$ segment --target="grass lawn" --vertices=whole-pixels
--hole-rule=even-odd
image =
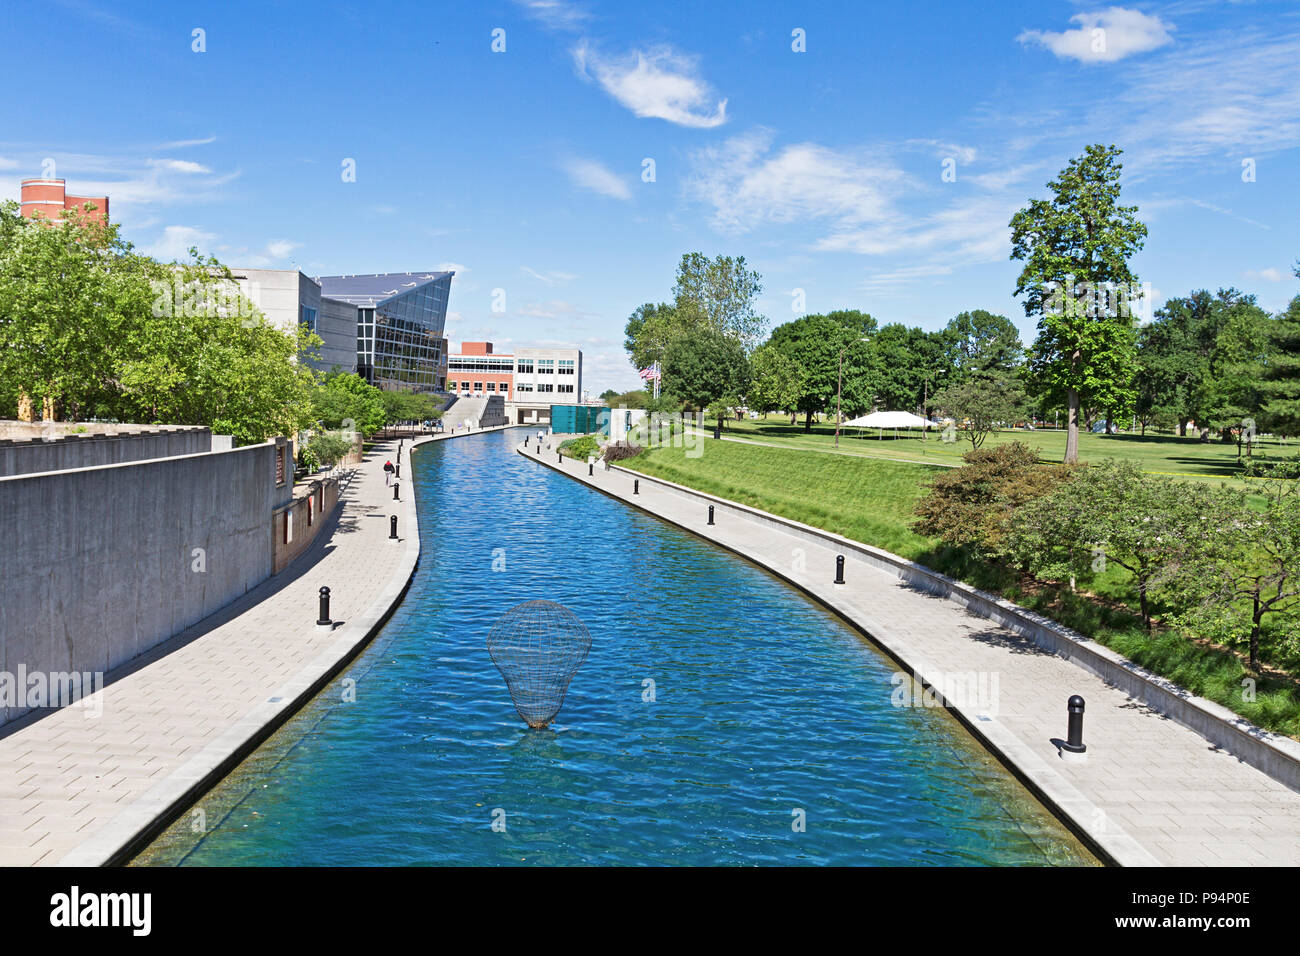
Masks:
[[[1216,441],[1202,442],[1195,438],[1182,438],[1168,434],[1156,435],[1150,428],[1146,437],[1136,433],[1112,435],[1080,433],[1080,460],[1085,462],[1107,458],[1137,461],[1146,472],[1206,480],[1229,479],[1237,477],[1237,446]],[[853,429],[841,431],[839,452],[846,455],[902,460],[943,465],[961,465],[961,455],[972,447],[961,430],[957,441],[945,444],[933,430],[924,441],[918,431],[899,431],[897,439],[887,431],[882,440],[876,432]],[[792,427],[787,416],[773,414],[762,419],[729,421],[724,436],[772,443],[787,447],[834,452],[834,423],[814,423],[811,432],[804,432],[802,419]],[[1063,429],[1007,430],[988,436],[986,446],[1019,440],[1037,449],[1044,460],[1060,461],[1064,455],[1066,436]],[[1255,451],[1273,458],[1300,454],[1300,442],[1280,443],[1272,439],[1259,441]]]
[[[656,447],[620,464],[642,472],[809,524],[892,552],[1038,611],[1112,648],[1140,664],[1271,729],[1300,739],[1300,684],[1283,673],[1251,675],[1232,651],[1165,631],[1148,637],[1129,602],[1132,598],[1126,572],[1114,566],[1096,582],[1094,595],[1073,594],[1066,587],[1037,584],[1005,567],[987,564],[912,531],[913,507],[939,469],[934,465],[848,455],[828,455],[783,444],[779,447],[707,439],[700,457],[688,458],[682,448]],[[1249,676],[1257,677],[1256,700],[1242,701],[1242,679]],[[1295,672],[1294,661],[1269,661],[1265,661]],[[1086,436],[1090,447],[1115,437]]]

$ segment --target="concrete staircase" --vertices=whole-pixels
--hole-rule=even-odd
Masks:
[[[503,397],[497,395],[480,398],[459,397],[446,409],[442,420],[445,429],[451,431],[467,425],[475,427],[493,427],[507,424]]]

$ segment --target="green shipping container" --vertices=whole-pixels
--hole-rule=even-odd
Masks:
[[[553,432],[560,434],[589,434],[598,432],[607,433],[610,409],[606,407],[582,405],[552,405],[550,412],[551,427]]]

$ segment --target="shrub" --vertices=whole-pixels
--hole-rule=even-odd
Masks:
[[[1287,458],[1271,458],[1261,455],[1246,459],[1242,467],[1242,472],[1245,476],[1252,477],[1280,479],[1295,479],[1300,478],[1300,455]]]
[[[1224,492],[1199,483],[1181,484],[1167,478],[1144,474],[1137,463],[1108,460],[1078,469],[1071,480],[1013,513],[1007,536],[1008,551],[1044,578],[1104,573],[1108,561],[1125,569],[1132,577],[1144,626],[1151,630],[1154,597],[1167,596],[1179,602],[1188,577],[1199,578],[1201,573],[1184,574],[1200,565],[1217,548],[1227,528],[1213,518],[1225,508]]]
[[[589,435],[567,440],[560,445],[558,450],[561,455],[581,460],[585,460],[589,457],[597,454],[599,450],[599,443],[597,437],[593,435]]]
[[[348,437],[339,433],[321,432],[312,436],[304,450],[304,454],[310,453],[318,463],[328,466],[335,465],[354,449],[353,441]]]
[[[1065,466],[1040,464],[1037,453],[1022,442],[1016,441],[988,448],[974,449],[963,454],[965,465],[942,474],[931,483],[929,493],[914,508],[919,519],[911,526],[919,534],[936,537],[952,546],[968,546],[985,555],[994,556],[1004,553],[1003,542],[1011,514],[1025,503],[1043,496],[1070,478],[1073,470]]]
[[[625,460],[635,457],[643,451],[642,446],[629,442],[615,442],[607,446],[603,456],[605,460],[611,462]]]

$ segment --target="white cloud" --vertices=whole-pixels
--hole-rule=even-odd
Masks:
[[[212,172],[210,168],[196,162],[186,160],[164,159],[150,159],[148,165],[174,172],[189,174],[206,174]]]
[[[845,253],[877,258],[887,265],[867,279],[863,289],[881,290],[945,275],[962,266],[1006,260],[1009,253],[1009,220],[1025,196],[1017,184],[1023,175],[992,176],[988,186],[967,178],[965,188],[940,184],[937,169],[932,180],[914,180],[886,156],[859,149],[834,148],[807,142],[774,149],[770,131],[758,130],[693,154],[693,174],[687,179],[687,195],[712,207],[712,227],[728,234],[746,233],[774,224],[794,226],[811,233],[806,250]]]
[[[813,143],[793,144],[773,154],[771,131],[761,129],[732,138],[719,146],[705,148],[694,155],[694,172],[686,181],[687,194],[714,207],[713,226],[725,232],[744,232],[766,221],[782,223],[828,219],[847,226],[885,218],[890,212],[890,193],[905,180],[900,168],[849,151],[833,149]]]
[[[1102,11],[1079,13],[1069,19],[1077,27],[1060,32],[1024,30],[1016,39],[1026,45],[1035,43],[1044,47],[1060,58],[1070,58],[1085,63],[1113,62],[1137,53],[1147,52],[1173,42],[1170,32],[1174,27],[1151,15],[1120,7],[1111,7]]]
[[[161,149],[177,149],[209,144],[216,141],[215,135],[204,138],[181,140],[169,142],[162,145]]]
[[[148,255],[163,262],[188,259],[190,247],[197,247],[203,252],[210,241],[215,238],[214,234],[203,231],[195,227],[179,225],[170,225],[165,227],[161,236],[151,245],[145,247],[143,251]]]
[[[575,4],[564,0],[515,0],[517,6],[521,7],[528,15],[552,29],[566,30],[578,28],[590,18],[590,14]]]
[[[934,139],[913,139],[907,141],[907,145],[926,148],[933,151],[934,155],[941,159],[952,158],[962,165],[974,163],[978,155],[976,148]]]
[[[661,119],[683,126],[697,128],[714,128],[726,122],[726,99],[715,100],[715,94],[709,85],[698,76],[696,61],[667,47],[659,47],[646,51],[635,50],[623,57],[606,57],[593,50],[584,41],[572,50],[576,66],[584,77],[594,77],[604,90],[639,117]]]
[[[581,187],[616,199],[627,200],[631,198],[631,192],[626,182],[595,160],[573,159],[565,162],[564,167],[575,184]]]
[[[1274,267],[1268,267],[1260,270],[1246,270],[1245,275],[1249,278],[1262,280],[1272,282],[1281,282],[1292,278],[1291,272],[1284,272]]]
[[[558,285],[565,284],[577,278],[577,276],[572,274],[556,271],[551,271],[543,273],[538,272],[526,266],[522,266],[521,271],[539,280],[548,285]]]
[[[282,259],[287,257],[291,254],[293,250],[299,247],[300,243],[287,240],[274,240],[267,244],[266,250],[269,257],[276,259]]]

